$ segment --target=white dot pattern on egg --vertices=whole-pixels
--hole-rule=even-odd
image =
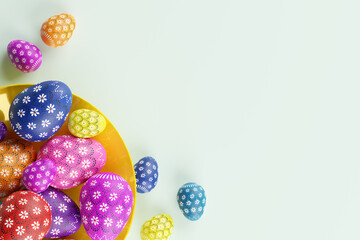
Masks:
[[[72,105],[72,94],[70,88],[65,84],[59,81],[46,81],[26,88],[15,97],[10,106],[9,113],[9,119],[11,127],[16,134],[27,141],[37,142],[46,140],[50,138],[58,131],[65,121]]]
[[[32,72],[38,69],[40,66],[42,62],[42,55],[40,50],[34,45],[26,41],[20,40],[14,40],[9,43],[8,46],[7,50],[10,60],[15,67],[21,71],[27,73]]]
[[[102,169],[106,162],[106,154],[105,149],[100,143],[93,139],[87,139],[77,138],[70,135],[64,135],[62,136],[56,136],[44,144],[40,149],[37,156],[38,159],[44,158],[48,158],[54,161],[56,165],[56,174],[54,180],[51,184],[52,187],[60,189],[69,189],[77,186],[84,182]]]
[[[120,176],[114,173],[104,172],[95,175],[85,182],[80,193],[79,206],[83,224],[88,235],[93,239],[102,239],[106,240],[115,239],[121,232],[125,226],[131,214],[133,205],[133,194],[130,186],[126,180]]]
[[[47,189],[54,179],[56,172],[56,166],[54,162],[52,160],[48,159],[41,159],[26,167],[23,173],[22,178],[22,182],[25,187],[26,188],[36,193],[39,193],[44,191]]]
[[[199,185],[195,183],[187,183],[182,186],[179,190],[177,196],[177,201],[182,212],[184,216],[188,219],[192,221],[195,221],[199,219],[203,214],[205,205],[206,205],[206,198],[204,189]]]
[[[46,201],[50,205],[52,217],[50,230],[48,232],[45,236],[45,238],[56,238],[65,237],[75,233],[79,229],[81,225],[81,218],[79,209],[75,202],[68,196],[60,190],[50,187],[40,194]]]
[[[158,178],[158,165],[155,159],[151,157],[145,157],[141,159],[140,159],[138,163],[135,164],[134,168],[136,179],[137,192],[140,193],[145,193],[149,192],[153,189],[154,189],[157,184]]]

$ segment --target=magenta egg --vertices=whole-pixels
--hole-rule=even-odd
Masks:
[[[52,160],[48,159],[41,159],[35,162],[34,162],[26,167],[23,173],[22,178],[22,182],[26,189],[27,189],[36,193],[39,193],[45,191],[50,185],[54,179],[56,172],[56,166],[54,162]]]
[[[125,179],[115,173],[104,172],[95,175],[88,180],[81,189],[80,196],[80,212],[85,230],[92,240],[100,240],[104,239],[109,240],[113,240],[119,235],[129,219],[133,205],[133,193],[129,185]]]
[[[9,43],[7,49],[8,55],[10,59],[10,60],[15,67],[21,71],[27,73],[32,72],[38,69],[40,66],[42,62],[42,55],[39,49],[35,45],[23,40],[14,40]]]
[[[92,176],[99,172],[105,164],[106,160],[106,153],[104,147],[98,142],[96,140],[79,138],[69,135],[63,136],[56,136],[44,144],[40,149],[37,156],[37,159],[47,158],[52,160],[56,165],[56,174],[54,179],[50,186],[60,189],[67,189],[75,187],[83,183]]]

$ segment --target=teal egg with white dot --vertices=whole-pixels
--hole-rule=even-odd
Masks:
[[[183,185],[179,190],[177,194],[177,200],[179,207],[183,214],[186,218],[192,221],[195,221],[199,219],[203,214],[205,205],[206,205],[206,198],[204,189],[199,185],[195,183],[191,182]]]

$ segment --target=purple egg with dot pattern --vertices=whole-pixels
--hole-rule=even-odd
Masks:
[[[52,219],[50,230],[48,232],[45,236],[45,238],[59,238],[68,236],[77,232],[81,225],[81,218],[79,209],[75,202],[68,196],[60,190],[50,187],[43,192],[39,193],[46,201],[49,205],[51,209]]]
[[[7,128],[5,124],[5,122],[4,124],[1,120],[0,123],[0,142],[4,139],[7,133]]]
[[[28,166],[25,169],[22,176],[22,182],[26,189],[27,189],[36,193],[39,193],[45,191],[50,185],[53,181],[56,174],[56,166],[54,162],[52,160],[48,159],[41,159],[32,163]]]
[[[104,172],[95,175],[88,180],[81,189],[80,196],[80,211],[84,228],[92,240],[113,240],[119,235],[130,217],[133,205],[133,193],[130,186],[124,178],[114,173]]]
[[[39,68],[42,62],[42,55],[39,49],[34,45],[26,41],[20,40],[14,40],[9,43],[7,49],[8,55],[12,63],[16,68],[25,73],[33,72]]]

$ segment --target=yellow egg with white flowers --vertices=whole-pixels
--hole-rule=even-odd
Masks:
[[[170,236],[173,230],[174,223],[172,217],[166,214],[162,214],[153,217],[144,223],[140,231],[141,239],[144,240],[167,240]]]
[[[76,137],[83,138],[91,138],[96,136],[102,132],[106,127],[106,121],[104,117],[100,114],[95,111],[86,109],[78,109],[70,114],[68,122],[68,126],[70,133]]]

